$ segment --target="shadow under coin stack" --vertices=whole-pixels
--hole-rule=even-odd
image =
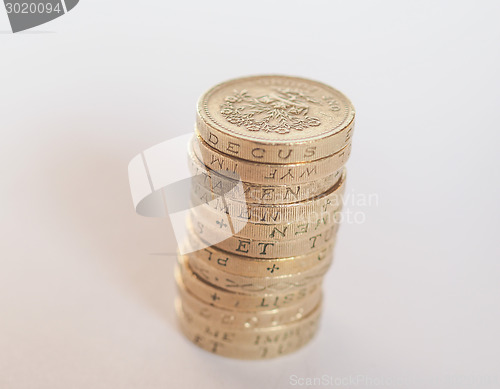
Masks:
[[[195,177],[192,188],[192,207],[188,221],[189,237],[184,255],[179,254],[176,278],[180,296],[175,304],[182,330],[188,338],[205,350],[224,356],[247,359],[271,358],[295,351],[308,342],[316,333],[322,308],[322,279],[331,264],[346,178],[343,166],[349,157],[354,120],[354,109],[349,100],[337,90],[321,83],[301,78],[270,75],[236,79],[217,85],[205,93],[199,100],[195,133],[189,148],[190,167]]]

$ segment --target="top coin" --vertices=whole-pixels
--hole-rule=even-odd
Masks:
[[[278,75],[266,75],[241,78],[228,81],[215,86],[202,95],[198,102],[197,117],[197,133],[209,144],[220,152],[246,160],[265,163],[289,163],[308,162],[329,156],[340,150],[351,142],[355,112],[351,102],[339,91],[322,83],[302,78]]]

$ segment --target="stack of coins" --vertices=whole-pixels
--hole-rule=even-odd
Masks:
[[[309,341],[316,333],[322,308],[322,279],[331,265],[345,182],[344,164],[349,158],[354,120],[354,109],[348,99],[338,91],[321,83],[301,78],[271,75],[242,78],[222,83],[209,90],[199,99],[195,132],[189,150],[189,160],[194,179],[191,193],[192,208],[190,212],[188,250],[178,256],[176,279],[179,291],[176,307],[182,331],[201,348],[223,356],[247,359],[271,358],[297,350]]]

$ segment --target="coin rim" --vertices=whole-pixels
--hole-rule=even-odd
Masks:
[[[355,110],[351,101],[340,91],[322,82],[306,78],[281,74],[267,74],[265,75],[254,75],[245,77],[233,78],[215,85],[202,94],[198,101],[197,108],[198,117],[202,120],[205,125],[212,129],[226,134],[231,135],[240,140],[253,142],[266,145],[271,145],[302,144],[314,141],[323,140],[327,141],[329,137],[339,134],[345,129],[349,128],[355,117]],[[215,120],[208,108],[208,99],[218,90],[233,83],[255,79],[270,78],[277,78],[275,77],[301,81],[313,84],[317,86],[331,91],[335,94],[339,95],[345,100],[346,110],[344,118],[334,129],[328,130],[320,134],[306,138],[294,139],[278,139],[270,141],[250,135],[244,135],[237,133]]]

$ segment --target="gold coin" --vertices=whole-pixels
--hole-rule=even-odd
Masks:
[[[281,224],[266,224],[246,222],[238,219],[232,219],[228,218],[228,222],[223,219],[220,214],[207,207],[197,207],[190,209],[190,219],[196,221],[192,224],[197,226],[196,220],[209,228],[219,231],[227,236],[229,234],[236,234],[240,237],[250,238],[256,240],[273,240],[286,241],[313,236],[326,230],[333,225],[339,224],[339,209],[332,210],[328,212],[323,212],[319,217],[311,214],[311,220],[306,221],[300,220],[296,222]]]
[[[188,162],[191,173],[193,176],[192,181],[193,187],[192,189],[197,196],[204,201],[209,201],[221,196],[234,200],[244,198],[247,203],[252,204],[285,204],[297,202],[309,199],[319,195],[327,191],[335,185],[341,177],[342,170],[339,170],[319,180],[313,180],[305,183],[299,184],[278,185],[272,184],[265,185],[242,181],[242,189],[238,185],[238,181],[227,177],[207,167],[190,151]]]
[[[249,329],[237,329],[217,324],[199,315],[188,306],[182,304],[181,300],[177,299],[175,303],[177,314],[184,314],[187,324],[190,328],[197,329],[216,340],[219,340],[227,344],[243,345],[248,346],[261,346],[274,343],[286,339],[299,338],[310,331],[315,330],[321,314],[321,303],[315,306],[312,311],[301,319],[290,323],[286,323],[270,327]]]
[[[212,247],[194,234],[188,235],[189,242],[185,242],[187,247],[185,256],[189,258],[194,257],[209,266],[223,271],[229,274],[240,276],[280,278],[284,276],[296,275],[297,276],[321,265],[321,263],[331,261],[333,246],[333,243],[312,252],[299,256],[295,256],[284,258],[269,259],[261,258],[252,258],[230,253],[216,247]]]
[[[234,79],[215,86],[202,95],[198,103],[196,128],[199,134],[209,145],[223,153],[251,161],[266,163],[291,163],[312,161],[332,155],[346,146],[351,140],[355,113],[352,104],[342,93],[322,83],[302,78],[278,75],[265,75]]]
[[[307,236],[285,241],[276,239],[260,240],[235,235],[225,238],[227,234],[222,235],[221,231],[204,225],[200,220],[196,221],[192,220],[187,222],[189,231],[194,231],[200,238],[214,246],[219,248],[227,252],[249,257],[258,258],[278,258],[303,255],[311,252],[319,248],[334,242],[339,224],[334,224],[329,226],[325,229],[317,232],[311,236]]]
[[[303,287],[311,283],[322,279],[333,262],[333,256],[328,257],[322,261],[318,261],[315,266],[300,273],[275,277],[253,277],[237,275],[233,275],[224,271],[223,269],[207,265],[199,256],[190,256],[185,258],[189,266],[194,273],[201,279],[220,288],[239,293],[252,294],[272,293],[295,290]]]
[[[260,311],[239,311],[221,308],[216,307],[200,300],[191,294],[185,287],[180,278],[178,286],[179,295],[184,306],[188,306],[200,316],[216,324],[226,327],[231,327],[243,329],[248,329],[275,326],[284,323],[293,322],[298,320],[307,315],[318,305],[322,298],[322,293],[320,287],[308,297],[295,304],[283,308]]]
[[[217,198],[212,201],[207,201],[198,197],[195,193],[191,193],[192,207],[198,207],[210,209],[222,214],[230,215],[232,219],[245,221],[253,223],[270,224],[279,224],[303,221],[307,222],[321,218],[322,213],[336,210],[341,208],[343,194],[345,190],[345,178],[346,174],[344,169],[341,179],[331,188],[326,192],[311,199],[289,204],[267,205],[269,204],[246,204],[229,200],[222,198]]]
[[[242,359],[266,359],[273,358],[288,354],[298,350],[309,342],[313,338],[316,333],[319,322],[316,323],[316,328],[312,327],[309,332],[300,337],[296,337],[288,339],[281,340],[275,343],[258,346],[249,346],[230,344],[225,343],[210,336],[199,329],[190,327],[183,313],[181,312],[176,316],[178,317],[179,327],[186,337],[199,347],[211,353],[226,357]]]
[[[246,294],[231,292],[212,285],[204,281],[195,275],[189,267],[184,258],[180,257],[175,272],[176,279],[182,279],[184,285],[188,291],[199,299],[205,302],[221,308],[232,309],[246,311],[255,311],[268,310],[288,306],[297,303],[301,300],[306,298],[320,288],[322,280],[320,280],[297,290],[278,293],[257,295]]]
[[[292,184],[302,184],[314,180],[323,178],[341,169],[346,162],[350,154],[351,148],[350,143],[338,152],[330,156],[315,161],[290,164],[266,164],[246,161],[242,159],[225,155],[214,149],[207,144],[199,137],[193,137],[191,144],[191,148],[198,159],[206,166],[222,175],[231,178],[237,178],[245,182],[251,182],[261,184],[267,184],[271,183],[275,185]]]

